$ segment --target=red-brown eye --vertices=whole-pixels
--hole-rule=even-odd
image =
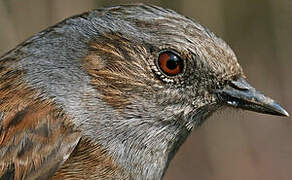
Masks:
[[[182,72],[183,68],[183,61],[179,56],[174,53],[170,51],[165,51],[160,54],[158,58],[158,64],[160,68],[166,75],[173,76],[177,75]]]

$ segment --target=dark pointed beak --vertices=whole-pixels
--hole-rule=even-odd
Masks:
[[[257,91],[242,78],[240,78],[240,79],[232,81],[224,88],[220,90],[217,91],[217,94],[220,101],[225,104],[229,106],[257,112],[262,113],[281,116],[289,116],[288,112],[276,102],[272,99],[268,97]]]

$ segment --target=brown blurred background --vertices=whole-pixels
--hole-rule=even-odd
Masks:
[[[277,100],[292,114],[292,61],[292,0],[182,0],[178,1],[170,0],[153,1],[101,0],[29,0],[22,1],[16,0],[0,0],[0,55],[35,33],[69,16],[99,7],[138,2],[150,3],[173,9],[183,14],[199,21],[228,42],[237,54],[238,58],[246,73],[251,84],[261,91]],[[284,118],[239,111],[228,109],[213,115],[201,128],[195,130],[172,161],[164,179],[171,180],[197,179],[202,180],[292,180],[292,118]]]

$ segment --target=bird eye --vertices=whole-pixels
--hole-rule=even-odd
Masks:
[[[183,68],[183,61],[179,56],[174,53],[170,51],[167,51],[160,53],[158,59],[158,64],[160,68],[166,75],[173,76],[177,75],[182,72]]]

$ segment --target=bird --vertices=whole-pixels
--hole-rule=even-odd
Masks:
[[[95,9],[69,18],[34,35],[0,57],[0,180],[62,179],[66,180],[81,179],[162,179],[172,159],[193,129],[197,129],[213,112],[226,107],[248,110],[271,115],[289,116],[288,112],[275,101],[264,95],[249,84],[234,52],[226,42],[195,20],[184,16],[172,10],[152,5],[134,4]]]

